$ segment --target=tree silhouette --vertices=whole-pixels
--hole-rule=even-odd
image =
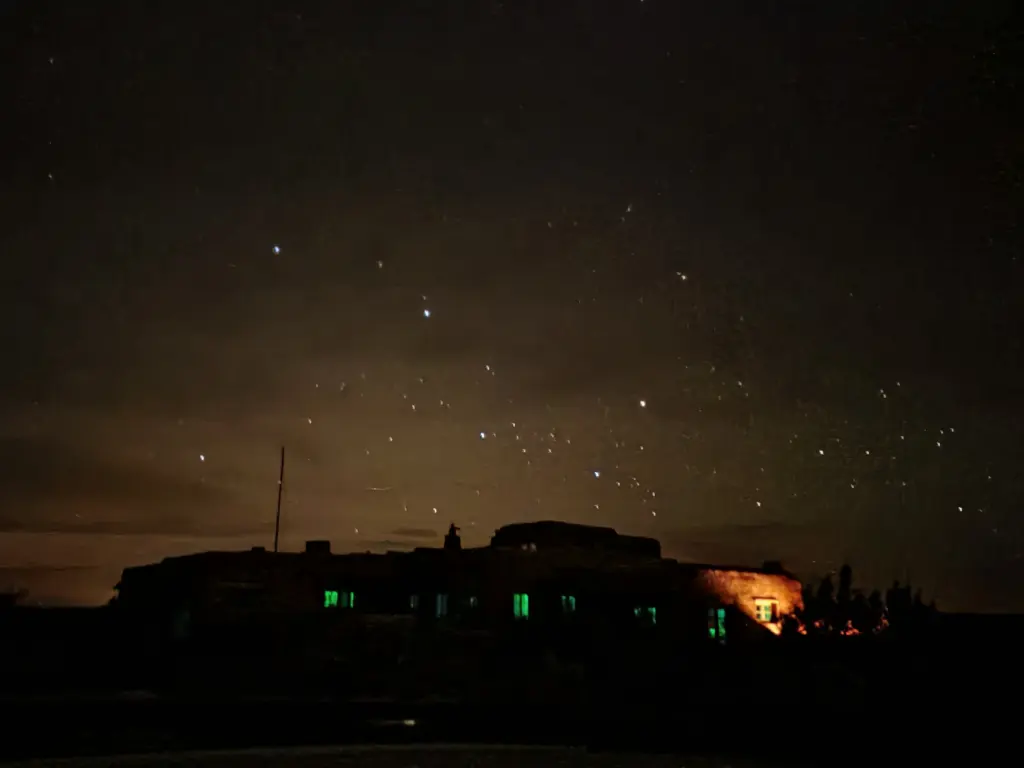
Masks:
[[[804,634],[821,637],[836,636],[875,635],[894,629],[900,632],[923,630],[930,625],[937,611],[934,602],[925,605],[921,590],[913,591],[910,585],[903,586],[896,580],[886,592],[884,602],[880,590],[874,590],[866,598],[863,591],[854,589],[852,567],[845,563],[840,570],[838,591],[834,586],[831,575],[824,576],[816,588],[810,583],[803,587],[804,609],[797,614],[797,629]]]

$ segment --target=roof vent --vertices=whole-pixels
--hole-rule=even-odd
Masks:
[[[329,540],[310,540],[305,542],[305,554],[331,554],[331,545]]]

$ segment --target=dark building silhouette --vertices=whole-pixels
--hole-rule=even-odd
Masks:
[[[303,553],[272,553],[260,548],[238,552],[209,552],[169,558],[155,564],[124,569],[114,605],[125,615],[173,637],[184,637],[203,628],[251,619],[292,620],[305,616],[329,616],[344,622],[455,626],[485,631],[538,631],[581,626],[592,632],[654,629],[694,640],[758,637],[779,633],[782,620],[802,606],[801,585],[777,563],[766,563],[764,569],[682,563],[662,557],[658,540],[622,535],[611,529],[548,521],[509,525],[497,530],[488,547],[462,548],[457,526],[452,524],[441,548],[418,548],[410,552],[332,554],[328,541],[309,541]]]
[[[458,534],[459,528],[452,523],[450,526],[449,531],[444,540],[444,549],[447,551],[457,551],[461,550],[461,538]]]

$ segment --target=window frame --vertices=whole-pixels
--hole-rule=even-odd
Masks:
[[[513,615],[516,620],[529,620],[529,594],[525,592],[517,592],[513,594]]]
[[[760,623],[765,624],[772,624],[776,623],[780,620],[779,603],[779,599],[768,597],[756,597],[754,600],[754,612],[756,620]],[[767,608],[767,618],[765,617],[763,609]]]

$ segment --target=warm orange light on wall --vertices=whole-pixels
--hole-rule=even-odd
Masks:
[[[780,574],[723,570],[706,570],[702,575],[708,590],[724,604],[734,606],[751,619],[760,623],[775,634],[781,634],[781,620],[803,608],[801,585],[796,579]],[[764,622],[763,615],[759,615],[758,604],[777,603],[776,621]]]

